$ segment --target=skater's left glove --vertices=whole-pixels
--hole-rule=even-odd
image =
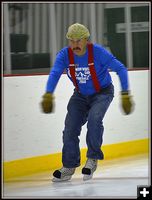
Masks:
[[[132,100],[132,96],[130,95],[128,91],[122,91],[121,93],[121,97],[122,107],[124,111],[124,112],[126,115],[130,114],[133,110],[134,105]]]

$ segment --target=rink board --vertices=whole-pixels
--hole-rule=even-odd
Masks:
[[[4,180],[6,181],[14,177],[22,176],[44,171],[49,170],[50,170],[61,167],[62,165],[61,160],[62,162],[62,153],[56,153],[54,154],[46,155],[33,157],[24,159],[15,160],[7,162],[4,162]],[[116,158],[133,155],[145,153],[149,153],[149,139],[140,139],[142,140],[137,140],[124,142],[118,143],[117,144],[103,145],[102,150],[104,152],[105,160]],[[81,164],[85,163],[86,157],[86,153],[87,149],[83,148],[82,150],[81,148]]]

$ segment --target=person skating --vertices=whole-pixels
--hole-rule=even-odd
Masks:
[[[94,44],[89,41],[90,34],[88,28],[81,24],[76,23],[69,26],[66,36],[69,42],[69,45],[60,50],[57,55],[53,66],[50,72],[46,86],[46,90],[41,102],[43,113],[49,113],[53,112],[54,106],[54,92],[57,84],[64,70],[66,70],[67,75],[74,85],[74,90],[67,106],[67,114],[65,120],[65,126],[63,132],[63,137],[62,160],[63,167],[54,171],[52,181],[63,181],[70,180],[72,176],[75,172],[76,168],[80,166],[81,159],[80,157],[79,138],[82,126],[87,122],[87,132],[86,136],[87,150],[87,160],[85,165],[82,169],[83,179],[86,180],[91,179],[97,167],[98,160],[104,159],[104,155],[101,149],[104,129],[103,120],[108,109],[114,97],[114,87],[109,70],[116,72],[119,77],[121,87],[120,91],[122,107],[125,114],[131,114],[133,106],[129,85],[127,68],[111,53],[105,49],[102,45]]]

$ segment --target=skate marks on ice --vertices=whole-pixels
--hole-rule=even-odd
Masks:
[[[63,184],[61,183],[57,184],[56,182],[53,186],[56,192],[58,192],[58,196],[62,196],[81,197],[100,197],[104,198],[111,197],[119,197],[123,198],[132,197],[136,198],[137,196],[137,185],[141,185],[142,184],[147,185],[148,183],[148,177],[117,177],[109,178],[111,177],[103,178],[97,178],[97,177],[91,180],[85,181],[79,178],[74,178],[73,181],[68,182]]]
[[[111,177],[103,178],[97,178],[97,177],[91,180],[85,181],[82,180],[82,178],[73,177],[73,179],[69,181],[65,182],[51,182],[50,180],[42,179],[38,181],[30,180],[24,187],[22,186],[14,188],[15,187],[9,187],[7,192],[7,188],[5,191],[5,196],[8,197],[62,197],[123,197],[136,197],[137,193],[137,185],[148,185],[148,178],[146,177],[117,177],[109,178]]]

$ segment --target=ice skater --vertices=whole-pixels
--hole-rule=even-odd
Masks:
[[[114,88],[109,70],[116,72],[119,77],[121,87],[120,92],[121,98],[121,102],[124,113],[128,115],[132,112],[133,104],[129,85],[127,68],[111,53],[105,49],[102,45],[90,43],[89,40],[90,34],[88,28],[81,24],[76,23],[69,26],[66,36],[69,42],[69,45],[60,50],[57,55],[53,66],[50,72],[46,86],[46,90],[41,102],[43,113],[51,113],[54,109],[54,92],[57,84],[64,70],[66,70],[67,75],[74,85],[74,90],[67,106],[67,114],[65,120],[65,126],[63,132],[63,137],[62,160],[63,167],[54,171],[52,181],[63,181],[70,180],[77,167],[79,167],[81,162],[79,143],[79,138],[82,126],[87,122],[87,132],[86,136],[87,150],[87,160],[84,167],[82,168],[83,180],[91,179],[97,167],[98,160],[104,159],[104,155],[101,149],[103,138],[104,127],[103,124],[103,120],[108,108],[112,101],[114,96]]]

